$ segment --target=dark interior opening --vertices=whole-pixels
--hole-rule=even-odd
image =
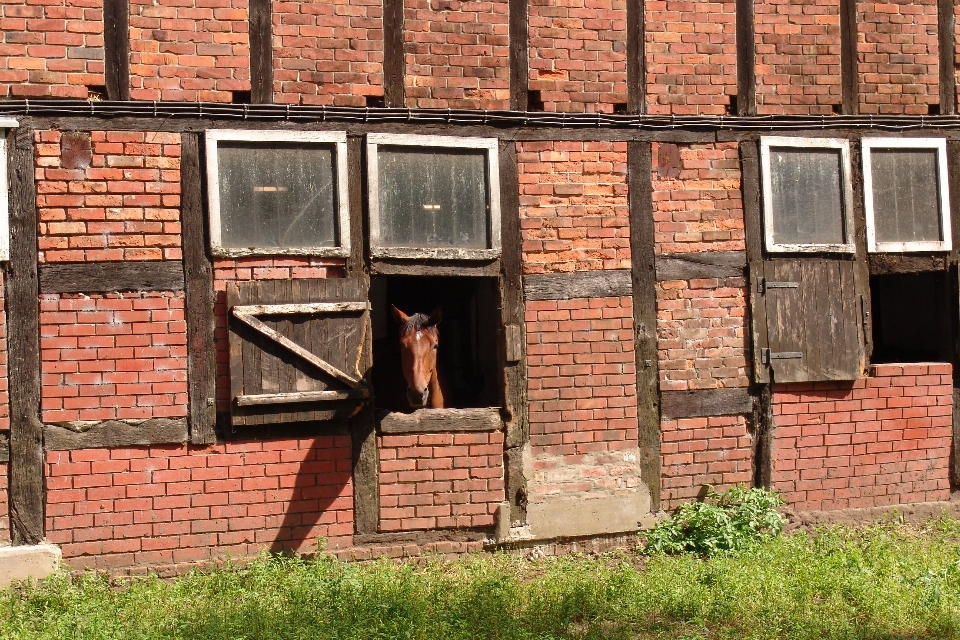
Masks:
[[[252,102],[251,91],[241,90],[231,91],[231,103],[236,104],[251,104]]]
[[[498,340],[500,320],[499,284],[496,278],[413,276],[376,276],[371,279],[370,295],[373,333],[373,380],[376,408],[391,411],[412,412],[406,397],[406,385],[401,366],[398,326],[390,314],[391,304],[410,316],[415,313],[430,314],[435,307],[441,307],[444,316],[438,327],[439,337],[438,358],[441,381],[445,396],[445,408],[472,408],[497,406],[501,405],[498,387]]]
[[[527,111],[534,112],[541,112],[545,110],[544,102],[543,102],[540,90],[528,90]]]
[[[873,325],[873,363],[930,362],[953,362],[951,309],[949,305],[950,281],[946,272],[925,272],[927,273],[881,275],[871,277],[871,288]]]

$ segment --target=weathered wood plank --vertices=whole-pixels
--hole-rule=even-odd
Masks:
[[[939,77],[940,115],[951,115],[956,113],[956,84],[954,55],[939,55]],[[956,22],[954,6],[954,0],[938,0],[938,40],[940,52],[956,52]]]
[[[323,402],[370,398],[370,392],[366,389],[356,389],[348,391],[302,391],[273,394],[242,395],[235,397],[235,403],[239,406],[256,406],[282,404],[290,404],[316,402]]]
[[[273,102],[273,52],[272,29],[272,5],[271,0],[250,0],[249,5],[250,72],[251,93],[250,98],[252,103],[259,104],[268,104]]]
[[[405,67],[403,44],[403,0],[383,0],[383,81],[385,106],[389,108],[401,108],[405,106],[405,91],[404,87]]]
[[[39,267],[40,294],[74,293],[99,293],[129,291],[174,291],[183,290],[185,286],[184,265],[178,261],[140,261],[110,261],[70,264],[44,264]]]
[[[0,463],[5,463],[9,462],[9,439],[7,433],[0,433]]]
[[[475,408],[473,409],[420,409],[410,414],[398,413],[389,413],[379,416],[379,427],[381,432],[389,434],[465,432],[474,431],[496,431],[504,427],[499,408]]]
[[[746,253],[742,251],[718,251],[699,253],[658,255],[656,259],[656,273],[658,281],[679,280],[686,280],[702,278],[714,278],[743,277],[746,266]]]
[[[129,0],[104,0],[103,7],[104,73],[107,96],[108,100],[121,100],[125,101],[130,99],[129,42]]]
[[[676,419],[717,416],[736,415],[747,415],[752,412],[754,400],[747,388],[732,388],[728,389],[712,389],[673,391],[661,391],[661,410],[663,419]]]
[[[758,141],[754,140],[740,142],[742,204],[744,213],[745,243],[748,263],[752,263],[763,259],[763,223],[760,204],[760,196],[761,192]]]
[[[47,451],[138,446],[187,443],[189,437],[186,419],[153,418],[144,420],[109,420],[95,423],[83,422],[63,424],[44,424],[44,444]]]
[[[736,0],[737,84],[737,115],[744,116],[756,115],[755,46],[755,25],[754,0]]]
[[[8,133],[7,141],[8,149],[10,259],[6,266],[6,297],[10,426],[9,509],[12,540],[15,545],[39,544],[44,538],[44,475],[43,428],[39,419],[41,390],[40,375],[38,257],[36,191],[34,179],[34,143],[32,130],[22,127]]]
[[[279,315],[302,314],[338,313],[364,311],[369,308],[369,303],[363,302],[323,302],[317,303],[280,304],[268,305],[239,305],[233,308],[233,313],[247,315]],[[299,289],[300,281],[288,283],[294,285]],[[295,292],[294,297],[299,297]]]
[[[199,140],[198,134],[184,134],[181,139],[181,218],[183,251],[182,278],[185,297],[185,317],[188,343],[187,360],[189,409],[188,413],[191,441],[197,444],[208,444],[216,441],[216,363],[213,269],[206,252],[207,243],[203,209]]]
[[[587,271],[564,273],[530,274],[523,277],[524,299],[531,301],[544,300],[562,300],[584,298],[620,297],[632,295],[630,270],[605,270],[603,271]]]
[[[650,143],[634,142],[628,144],[628,195],[630,222],[630,243],[632,262],[630,273],[630,290],[632,291],[638,413],[638,441],[641,475],[650,492],[652,512],[660,509],[661,460],[660,452],[661,412],[659,381],[659,364],[657,328],[655,231],[653,217],[652,152]]]
[[[440,276],[495,277],[499,276],[501,271],[501,260],[494,260],[486,262],[466,263],[451,261],[432,260],[427,264],[417,264],[392,261],[385,259],[375,259],[370,266],[371,273],[378,275]],[[506,194],[501,189],[501,209],[503,206],[502,201]]]
[[[518,111],[526,111],[528,107],[529,61],[528,42],[528,0],[508,0],[509,24],[510,90],[510,109]]]
[[[627,31],[626,44],[627,66],[627,112],[633,114],[640,114],[646,111],[645,99],[646,95],[645,16],[645,2],[641,0],[627,1]]]
[[[857,0],[840,0],[840,28],[841,50],[840,60],[841,70],[841,93],[842,99],[841,110],[844,115],[854,115],[858,113],[859,83],[857,64],[858,60],[857,43]]]
[[[916,273],[948,270],[948,257],[941,255],[911,255],[878,253],[868,255],[870,275],[881,275],[907,273]]]
[[[749,264],[749,281],[750,291],[749,296],[751,331],[751,361],[753,373],[753,381],[758,384],[770,383],[770,370],[767,364],[762,361],[761,354],[763,349],[769,348],[769,341],[767,325],[767,313],[765,300],[762,294],[761,285],[765,277],[764,263],[760,259]]]

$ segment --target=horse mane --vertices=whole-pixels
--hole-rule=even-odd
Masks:
[[[407,321],[400,327],[400,338],[404,337],[413,332],[424,330],[436,333],[436,326],[430,323],[430,316],[422,313],[416,313],[409,316]]]

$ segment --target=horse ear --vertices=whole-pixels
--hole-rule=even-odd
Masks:
[[[438,306],[433,309],[425,326],[434,326],[438,324],[442,321],[442,308]]]
[[[392,304],[390,310],[391,315],[398,325],[402,325],[406,324],[409,319],[409,316]]]

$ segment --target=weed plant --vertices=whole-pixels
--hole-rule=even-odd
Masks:
[[[919,528],[892,523],[860,529],[837,527],[770,537],[739,550],[680,555],[621,553],[596,557],[574,556],[530,560],[511,553],[414,564],[392,562],[342,563],[325,556],[309,560],[266,555],[247,565],[194,573],[170,582],[149,578],[120,583],[92,575],[72,579],[63,573],[36,585],[20,586],[0,594],[0,637],[20,640],[119,639],[402,639],[406,640],[515,639],[804,639],[853,640],[960,639],[960,521],[944,517]]]

